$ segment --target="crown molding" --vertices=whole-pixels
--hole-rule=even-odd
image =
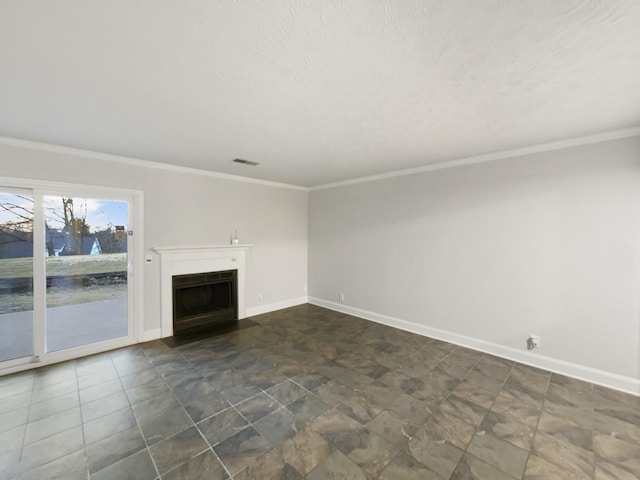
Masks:
[[[377,181],[397,177],[440,170],[462,166],[484,163],[509,158],[544,152],[557,150],[584,145],[632,137],[640,135],[640,127],[635,127],[574,138],[502,151],[442,162],[435,164],[374,175],[309,187],[309,191],[321,190]]]
[[[112,162],[133,166],[157,169],[204,176],[220,179],[280,188],[290,189],[302,191],[308,191],[307,187],[258,179],[237,175],[214,172],[206,170],[163,163],[129,157],[86,150],[26,140],[0,136],[0,144],[51,152]]]
[[[182,173],[206,176],[219,179],[308,192],[378,181],[386,179],[488,162],[538,153],[632,137],[640,135],[640,126],[629,128],[524,147],[485,154],[418,167],[351,179],[308,187],[258,179],[254,178],[174,165],[93,151],[38,142],[0,136],[0,144],[96,159],[141,167],[152,168]]]

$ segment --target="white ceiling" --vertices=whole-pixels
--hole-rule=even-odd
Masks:
[[[0,135],[299,185],[310,186],[443,162],[460,158],[640,125],[640,3],[636,0],[253,0],[28,0],[3,0],[0,4]],[[232,164],[237,157],[260,162],[258,168]]]

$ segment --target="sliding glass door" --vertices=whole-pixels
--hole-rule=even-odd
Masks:
[[[43,199],[45,221],[46,323],[46,352],[53,352],[128,336],[127,305],[127,270],[128,260],[126,231],[128,214],[128,202],[77,197],[46,195]]]
[[[47,189],[43,188],[23,189],[0,187],[0,368],[58,358],[92,353],[123,342],[130,343],[134,340],[131,301],[131,233],[130,212],[132,199],[92,195],[70,188]]]
[[[33,210],[33,196],[30,190],[5,188],[0,188],[0,362],[30,357],[34,355],[33,335],[34,331],[33,270],[34,261],[33,236],[34,217]]]

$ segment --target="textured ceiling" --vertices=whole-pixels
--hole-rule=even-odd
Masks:
[[[325,0],[321,1],[159,0],[7,0],[0,2],[0,135],[287,183],[310,186],[640,125],[640,3],[636,0]],[[237,157],[261,162],[256,168],[231,163]]]

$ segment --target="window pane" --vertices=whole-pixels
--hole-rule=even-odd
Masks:
[[[29,194],[13,193],[0,188],[0,362],[29,356],[33,354],[33,196]]]
[[[122,337],[128,335],[127,280],[127,202],[73,197],[44,196],[47,292],[46,299],[46,323],[47,353]]]

